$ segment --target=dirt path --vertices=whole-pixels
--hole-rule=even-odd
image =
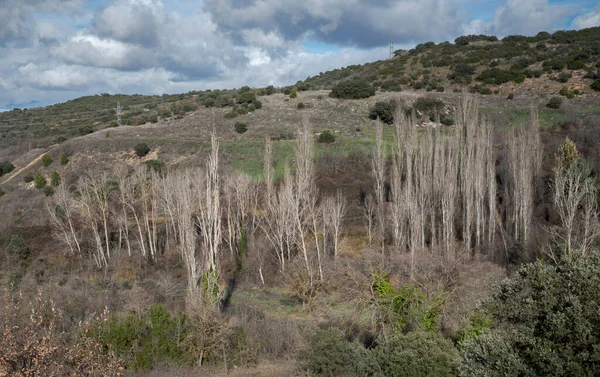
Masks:
[[[5,184],[12,180],[13,178],[17,176],[22,172],[32,166],[36,163],[41,160],[44,155],[52,151],[55,148],[51,148],[50,150],[42,152],[39,156],[32,160],[30,163],[23,167],[11,173],[0,184]]]

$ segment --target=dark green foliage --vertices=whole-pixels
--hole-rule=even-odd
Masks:
[[[26,174],[23,179],[25,183],[29,183],[34,181],[34,176],[31,174]]]
[[[369,118],[374,120],[378,118],[385,124],[392,124],[394,121],[394,107],[392,103],[386,102],[378,101],[370,111]]]
[[[232,119],[237,117],[238,116],[237,112],[233,111],[230,112],[225,114],[224,117],[226,119]]]
[[[366,373],[360,373],[360,370],[365,367],[360,365],[365,361],[367,352],[361,345],[353,343],[347,341],[343,331],[337,328],[330,328],[328,329],[317,329],[310,335],[308,348],[300,351],[299,356],[300,365],[302,369],[309,372],[311,376],[320,377],[343,376],[366,376]]]
[[[590,85],[590,88],[594,90],[595,91],[600,91],[600,79],[596,80]]]
[[[43,175],[39,172],[36,172],[35,176],[34,174],[34,186],[35,188],[40,189],[44,188],[46,185],[46,180]]]
[[[553,109],[558,109],[561,107],[562,103],[562,99],[559,97],[552,97],[548,103],[547,102],[546,107]]]
[[[350,81],[345,81],[340,83],[333,88],[330,94],[330,97],[337,98],[350,99],[354,99],[367,98],[375,95],[375,88],[368,84],[364,81],[360,80],[352,80]]]
[[[467,35],[465,36],[461,36],[455,39],[454,42],[457,46],[465,46],[469,44],[470,43],[480,41],[489,41],[494,42],[499,40],[496,36],[476,35]]]
[[[266,89],[266,95],[270,95],[275,93],[276,91],[276,90],[273,85],[269,85]]]
[[[95,130],[92,126],[88,125],[80,128],[79,128],[78,132],[80,136],[83,136],[95,132]]]
[[[138,143],[135,147],[134,149],[137,156],[139,157],[143,157],[147,155],[150,151],[150,147],[145,143]]]
[[[5,194],[5,193],[2,188],[1,186],[0,189],[0,198],[4,196]]]
[[[59,175],[58,172],[54,171],[53,171],[50,176],[51,185],[52,187],[56,187],[60,185],[61,180]]]
[[[9,173],[15,169],[14,165],[10,162],[9,161],[5,161],[0,163],[0,176],[4,175]]]
[[[453,69],[447,76],[447,78],[454,81],[458,83],[463,82],[471,82],[471,76],[475,74],[477,68],[473,65],[462,63],[460,63],[455,65]]]
[[[68,155],[66,153],[62,153],[60,156],[60,161],[61,165],[66,165],[69,161]]]
[[[575,93],[565,86],[566,87],[561,88],[560,92],[559,93],[563,96],[569,99],[573,99],[575,97]]]
[[[289,96],[291,98],[296,98],[297,96],[298,89],[295,86],[291,88]]]
[[[53,161],[53,159],[51,155],[49,154],[45,154],[42,158],[42,160],[41,160],[44,167],[46,167],[50,165]]]
[[[249,88],[248,87],[244,87],[239,90],[237,98],[237,102],[240,103],[251,103],[255,101],[256,100],[256,96],[254,92]]]
[[[464,365],[469,371],[488,370],[490,376],[513,375],[536,376],[600,376],[600,319],[598,315],[600,304],[600,254],[593,250],[586,258],[575,251],[569,255],[559,257],[554,264],[540,261],[522,266],[513,277],[503,282],[492,298],[484,307],[493,320],[492,329],[462,345],[462,354]],[[507,373],[508,369],[519,373]]]
[[[163,108],[159,113],[160,117],[164,118],[168,118],[172,116],[172,114],[171,110],[167,108]]]
[[[303,102],[299,102],[297,105],[297,109],[300,110],[306,109],[304,108],[306,107],[305,104]]]
[[[43,192],[45,196],[52,196],[54,194],[54,190],[53,187],[49,186],[45,186],[47,187],[44,187]]]
[[[444,103],[442,100],[431,97],[419,97],[415,102],[413,106],[415,110],[419,111],[423,113],[439,112],[444,109]]]
[[[523,81],[525,77],[522,71],[511,71],[494,68],[485,70],[479,74],[476,78],[478,81],[482,81],[486,84],[491,84],[500,85],[508,82],[513,81],[518,83]]]
[[[140,316],[130,314],[120,317],[112,316],[106,321],[94,323],[83,336],[90,337],[106,347],[112,347],[118,356],[126,360],[128,367],[137,370],[146,370],[151,369],[155,366],[171,362],[180,362],[185,361],[185,354],[183,346],[183,340],[185,336],[185,315],[171,316],[163,305],[157,305],[152,307]]]
[[[25,260],[29,257],[30,253],[29,249],[26,245],[23,237],[19,235],[13,234],[5,240],[4,245],[4,250],[9,256],[18,260]]]
[[[252,103],[252,104],[256,110],[261,109],[262,107],[262,102],[258,100],[254,100]]]
[[[514,98],[514,92],[513,94],[512,92],[508,94],[507,99],[509,100],[513,100]]]
[[[235,130],[238,134],[242,134],[246,132],[247,131],[247,127],[245,123],[240,122],[236,122],[234,126]]]
[[[572,76],[573,75],[569,72],[563,72],[558,76],[557,80],[562,83],[567,83]]]
[[[435,333],[417,331],[405,335],[399,334],[381,342],[371,353],[371,363],[374,367],[374,376],[378,377],[399,376],[397,377],[456,376],[459,362],[459,353],[450,341]]]
[[[318,136],[317,141],[319,143],[329,144],[334,143],[336,138],[335,137],[330,131],[324,131]]]

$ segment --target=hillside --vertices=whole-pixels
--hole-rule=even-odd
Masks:
[[[461,36],[452,43],[446,42],[436,44],[432,42],[422,43],[408,51],[398,50],[392,59],[350,66],[319,74],[296,84],[300,89],[330,89],[342,80],[362,79],[382,91],[397,91],[411,89],[437,92],[467,89],[482,94],[498,93],[504,95],[511,93],[544,93],[557,96],[561,88],[565,86],[581,94],[597,96],[589,85],[595,80],[600,79],[600,27],[575,31],[558,31],[552,34],[541,32],[534,37],[512,35],[499,40],[495,37],[479,36]]]

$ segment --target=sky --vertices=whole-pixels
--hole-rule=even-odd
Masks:
[[[512,34],[533,35],[539,32],[600,26],[600,5],[597,1],[533,0],[195,0],[0,0],[0,109],[7,109],[43,106],[83,96],[103,93],[144,94],[180,93],[195,90],[236,88],[245,85],[256,87],[289,85],[332,69],[384,59],[389,56],[389,41],[393,40],[395,49],[407,49],[426,41],[443,42],[464,34],[487,34],[501,37]]]

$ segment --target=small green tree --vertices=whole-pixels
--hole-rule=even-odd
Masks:
[[[15,169],[14,165],[10,162],[9,161],[5,161],[0,163],[0,176],[4,175],[9,173]]]
[[[44,176],[39,172],[36,172],[35,176],[34,174],[34,187],[38,189],[41,189],[45,187],[46,185],[46,180]]]
[[[69,161],[68,155],[66,153],[62,153],[60,156],[60,161],[61,165],[66,165]]]
[[[56,187],[60,185],[61,180],[59,175],[58,172],[54,171],[53,171],[50,176],[51,185],[52,187]]]
[[[329,144],[334,143],[336,139],[334,135],[328,131],[324,131],[318,136],[317,141],[319,143]]]
[[[138,143],[135,147],[135,152],[137,156],[142,157],[146,156],[150,151],[150,147],[145,143]]]
[[[590,88],[594,90],[595,91],[600,91],[600,79],[593,81],[591,85],[590,84]]]
[[[42,158],[42,163],[44,167],[48,167],[53,161],[53,159],[51,155],[49,154],[45,154]]]
[[[552,97],[548,103],[547,102],[546,107],[553,109],[558,109],[561,107],[562,103],[562,99],[559,97]]]
[[[369,118],[374,120],[378,118],[385,124],[392,124],[394,121],[394,106],[389,102],[384,102],[378,101],[375,105],[370,111]]]
[[[290,94],[290,98],[296,98],[297,96],[297,89],[295,86],[291,88]]]
[[[246,132],[247,131],[247,127],[245,123],[241,122],[236,122],[234,126],[235,130],[238,134],[242,134]]]

